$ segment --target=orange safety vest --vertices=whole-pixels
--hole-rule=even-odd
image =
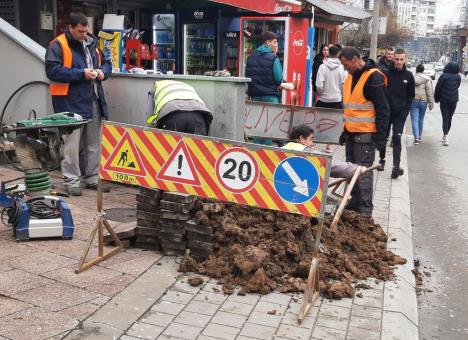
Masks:
[[[72,52],[65,34],[61,34],[54,39],[51,43],[58,41],[62,49],[63,61],[63,67],[70,68],[72,67],[72,63],[73,59]],[[64,96],[68,95],[69,87],[69,83],[51,83],[49,86],[50,94],[53,96]],[[102,63],[100,50],[96,46],[96,50],[98,61],[98,67]]]
[[[343,85],[344,124],[346,131],[354,133],[372,133],[376,132],[376,113],[373,102],[368,100],[364,96],[364,85],[371,75],[375,72],[379,72],[384,78],[385,85],[387,85],[387,78],[381,71],[376,68],[364,72],[352,91],[352,74],[348,75]]]

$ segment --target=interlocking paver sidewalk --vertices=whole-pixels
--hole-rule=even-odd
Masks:
[[[379,282],[373,279],[365,281],[371,287],[352,299],[332,300],[320,298],[302,324],[297,324],[297,316],[301,303],[301,295],[273,293],[265,296],[251,294],[225,296],[215,280],[207,278],[201,287],[192,287],[187,282],[187,275],[178,274],[176,259],[172,257],[162,257],[159,253],[136,250],[129,250],[102,263],[82,276],[74,276],[73,271],[91,227],[94,214],[94,199],[81,197],[69,200],[76,217],[76,238],[72,241],[36,241],[18,244],[12,238],[9,229],[0,225],[0,295],[0,336],[12,339],[60,338],[73,339],[245,339],[410,339],[418,339],[415,284],[412,272],[413,257],[407,174],[396,181],[390,179],[391,166],[383,172],[375,173],[375,202],[374,219],[389,233],[389,249],[407,258],[409,263],[396,269],[397,280],[388,282]],[[115,186],[114,194],[106,195],[106,207],[126,207],[134,204],[135,189]],[[406,150],[403,149],[402,166],[406,170]],[[334,157],[343,157],[343,149],[338,147]],[[36,259],[44,259],[35,267]],[[63,304],[58,300],[63,292]],[[391,148],[387,157],[391,160]],[[85,192],[92,197],[93,192]]]

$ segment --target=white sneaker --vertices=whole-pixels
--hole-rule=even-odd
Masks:
[[[447,137],[444,135],[443,134],[441,141],[444,142],[446,141]]]
[[[443,145],[446,146],[450,145],[449,144],[448,138],[445,138],[444,142],[443,140]]]

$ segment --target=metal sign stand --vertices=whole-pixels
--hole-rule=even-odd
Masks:
[[[78,268],[75,271],[76,274],[80,273],[103,261],[104,260],[111,257],[119,252],[124,248],[122,243],[107,220],[105,212],[103,210],[102,187],[102,179],[98,179],[97,204],[96,223],[88,238],[85,250],[79,262]],[[117,246],[105,254],[104,253],[104,243],[103,226],[105,227],[117,245]],[[98,256],[94,259],[87,262],[86,261],[90,248],[96,234],[98,234]]]

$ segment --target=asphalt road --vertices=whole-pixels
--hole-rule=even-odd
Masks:
[[[468,293],[466,288],[468,284],[468,184],[468,81],[462,75],[462,85],[460,89],[460,99],[449,136],[450,146],[442,146],[442,121],[438,105],[432,112],[427,112],[421,145],[414,146],[412,137],[408,139],[409,174],[415,258],[421,261],[421,271],[429,273],[423,277],[423,293],[418,296],[420,339],[445,339],[449,340],[468,339]],[[411,125],[408,121],[406,133],[412,136]]]

